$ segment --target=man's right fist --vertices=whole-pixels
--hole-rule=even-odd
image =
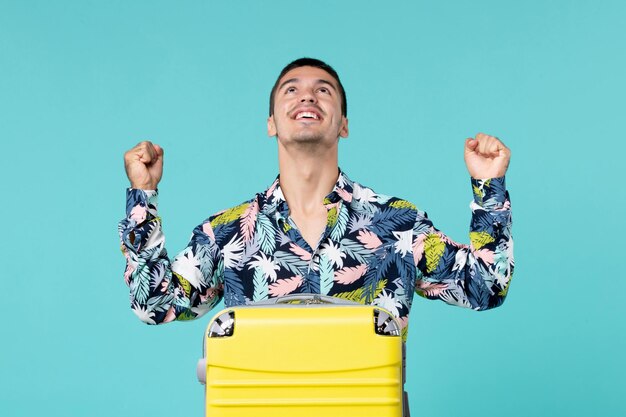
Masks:
[[[164,153],[161,147],[148,141],[143,141],[124,154],[125,169],[132,188],[148,190],[155,190],[162,176],[163,168],[163,157]]]

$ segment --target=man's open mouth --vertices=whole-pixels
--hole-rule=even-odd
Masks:
[[[317,113],[309,111],[301,111],[296,113],[294,119],[297,120],[320,120],[320,116]]]

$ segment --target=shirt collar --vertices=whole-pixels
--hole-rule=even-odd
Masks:
[[[276,210],[283,217],[287,217],[289,210],[280,185],[280,175],[278,175],[272,184],[262,193],[263,206],[261,210],[264,214],[269,215]],[[348,204],[352,201],[354,184],[344,172],[340,168],[338,178],[331,192],[324,198],[324,205],[335,205],[341,201]]]

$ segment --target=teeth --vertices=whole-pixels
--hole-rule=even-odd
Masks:
[[[301,112],[297,114],[296,119],[296,120],[304,118],[312,118],[317,120],[318,118],[318,117],[315,113],[309,112]]]

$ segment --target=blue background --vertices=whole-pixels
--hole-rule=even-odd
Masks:
[[[292,1],[0,1],[0,111],[1,251],[0,414],[4,416],[202,416],[203,394],[194,374],[207,319],[152,328],[139,322],[130,311],[116,226],[124,214],[126,180],[122,160],[123,152],[146,138],[164,146],[166,153],[160,208],[171,254],[183,248],[193,227],[213,212],[241,202],[269,185],[277,173],[276,144],[265,133],[268,93],[281,67],[300,55],[324,59],[337,69],[347,90],[351,133],[340,147],[340,166],[354,179],[384,193],[405,197],[425,209],[438,227],[457,240],[466,241],[471,193],[462,157],[463,139],[481,131],[501,137],[513,151],[507,180],[513,201],[517,268],[508,300],[500,309],[478,313],[418,299],[412,308],[407,383],[415,416],[625,416],[626,284],[623,249],[625,233],[623,184],[626,6],[622,1],[527,0],[423,1],[320,1],[300,3]]]

